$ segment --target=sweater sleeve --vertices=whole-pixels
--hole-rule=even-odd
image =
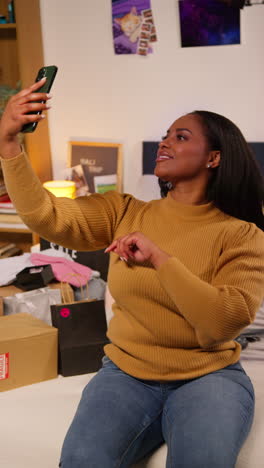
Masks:
[[[106,247],[112,242],[115,230],[126,211],[130,202],[134,198],[129,195],[122,195],[116,192],[108,192],[104,195],[97,194],[73,199],[56,197],[44,188],[32,168],[24,152],[11,159],[1,159],[1,164],[8,193],[18,212],[23,221],[32,231],[37,233],[42,237],[50,241],[71,249],[80,250],[94,250]]]
[[[200,346],[204,348],[208,348],[236,338],[244,327],[252,323],[264,295],[264,233],[253,224],[243,223],[237,232],[230,232],[224,246],[222,254],[219,258],[214,270],[213,278],[210,285],[191,272],[176,257],[171,257],[165,264],[161,265],[157,271],[161,284],[175,304],[180,312],[194,329]]]

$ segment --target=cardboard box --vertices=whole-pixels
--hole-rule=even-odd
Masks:
[[[58,374],[58,333],[57,329],[34,317],[26,313],[21,313],[12,315],[0,317],[0,392],[46,380],[56,378]]]

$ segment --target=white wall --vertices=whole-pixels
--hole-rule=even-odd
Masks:
[[[145,57],[134,55],[115,55],[113,49],[111,15],[111,0],[41,0],[41,8],[45,65],[57,64],[59,70],[53,90],[52,108],[49,115],[54,178],[61,178],[67,161],[67,142],[71,139],[124,143],[124,190],[144,199],[149,199],[158,194],[158,188],[150,176],[143,186],[141,175],[142,140],[158,140],[171,123],[182,114],[197,108],[215,111],[221,113],[235,122],[249,141],[263,141],[264,77],[264,5],[243,8],[241,15],[242,45],[227,46],[181,48],[177,0],[152,0],[152,7],[159,41],[154,44],[154,53]]]

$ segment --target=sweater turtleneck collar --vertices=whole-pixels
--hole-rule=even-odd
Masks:
[[[171,192],[168,192],[167,197],[163,200],[166,205],[170,210],[174,210],[176,215],[189,221],[198,221],[208,219],[215,216],[220,214],[222,212],[214,206],[213,202],[208,203],[199,205],[193,205],[181,203],[175,200],[172,196]]]

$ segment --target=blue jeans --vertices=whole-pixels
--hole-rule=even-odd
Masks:
[[[222,369],[192,380],[181,380],[165,383],[143,380],[132,377],[120,370],[106,355],[103,359],[103,366],[84,389],[76,414],[66,436],[62,450],[60,467],[65,468],[122,468],[129,467],[166,441],[168,448],[166,468],[234,468],[239,451],[251,428],[254,412],[254,390],[251,382],[239,362]]]

